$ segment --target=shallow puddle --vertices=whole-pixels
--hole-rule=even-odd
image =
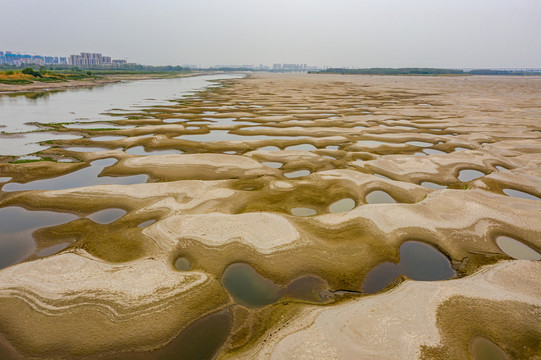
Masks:
[[[239,125],[245,125],[252,126],[255,124],[251,121],[248,121],[240,120],[236,118],[214,118],[206,117],[197,121],[209,121],[213,123],[214,124],[222,126]]]
[[[77,219],[77,216],[73,214],[48,211],[30,211],[20,207],[8,207],[0,209],[0,268],[7,267],[25,259],[35,251],[36,245],[32,235],[35,230],[39,228],[55,226]]]
[[[9,177],[0,177],[0,183],[4,183],[9,181],[13,178]]]
[[[222,277],[222,283],[224,287],[237,303],[249,307],[261,307],[275,303],[280,300],[283,296],[298,300],[319,303],[327,300],[333,296],[330,292],[328,283],[319,277],[312,275],[305,275],[297,278],[292,281],[283,289],[271,281],[265,278],[249,265],[245,263],[234,263],[227,267]]]
[[[373,175],[382,179],[391,180],[393,180],[388,177],[377,173],[373,174]]]
[[[379,141],[373,140],[359,140],[361,141],[357,141],[356,144],[362,147],[373,148],[386,145],[387,146],[394,146],[398,144],[392,143]]]
[[[230,295],[239,303],[248,307],[259,307],[271,304],[275,302],[280,298],[281,294],[280,288],[271,281],[263,277],[249,265],[244,263],[236,263],[227,267],[222,277],[222,281],[223,285]]]
[[[79,152],[98,152],[105,151],[116,150],[120,148],[111,148],[93,147],[89,147],[77,146],[73,146],[75,147],[69,147],[64,149],[68,151]]]
[[[421,184],[420,185],[427,188],[439,190],[440,189],[446,189],[447,187],[447,186],[436,184],[438,183],[428,182],[421,182]]]
[[[49,256],[57,253],[67,248],[70,244],[66,242],[58,244],[57,244],[43,249],[37,252],[37,255],[41,257]]]
[[[280,148],[279,148],[275,146],[267,146],[260,148],[257,150],[264,151],[280,151]]]
[[[144,156],[155,155],[179,154],[181,154],[184,152],[177,150],[170,149],[164,150],[158,150],[146,151],[144,147],[142,146],[136,146],[126,150],[125,152],[132,155]]]
[[[442,253],[432,246],[422,242],[416,241],[405,241],[400,248],[400,260],[398,264],[390,262],[386,262],[376,265],[367,275],[362,286],[362,291],[366,293],[376,293],[382,290],[389,285],[400,275],[404,275],[413,280],[422,281],[432,281],[448,279],[456,275],[456,273],[452,268],[449,260]]]
[[[116,163],[117,159],[104,159],[96,160],[90,163],[90,166],[74,172],[54,178],[33,181],[24,184],[11,182],[2,187],[2,191],[8,192],[26,190],[61,190],[86,186],[112,184],[127,185],[144,183],[148,180],[148,175],[135,175],[120,177],[108,177],[110,176],[99,177],[99,175],[104,168]]]
[[[40,144],[40,142],[44,142],[50,140],[69,140],[81,138],[81,136],[68,134],[59,134],[50,132],[40,131],[39,132],[7,134],[0,134],[0,155],[6,155],[19,156],[33,153],[44,150],[52,146],[45,143]]]
[[[470,150],[470,149],[462,147],[457,147],[453,150],[456,152]]]
[[[244,141],[273,140],[277,139],[284,140],[303,138],[306,136],[279,136],[275,135],[271,136],[265,135],[240,135],[231,133],[227,130],[213,130],[208,133],[202,134],[183,135],[174,137],[176,139],[193,141],[200,142],[228,141]]]
[[[103,129],[126,129],[135,128],[135,125],[120,125],[115,123],[107,122],[101,122],[99,123],[77,123],[63,124],[64,129],[65,128],[72,129],[86,129],[90,130]]]
[[[307,176],[311,173],[310,172],[309,170],[300,170],[296,171],[284,173],[284,176],[288,178],[295,178]]]
[[[486,175],[482,172],[477,170],[469,169],[464,169],[459,172],[459,174],[458,179],[462,182],[467,182],[484,176]]]
[[[349,198],[345,198],[335,202],[330,205],[329,210],[331,213],[335,213],[346,212],[352,210],[356,205],[355,201],[353,199]]]
[[[174,264],[175,268],[180,271],[188,271],[190,268],[190,264],[189,260],[183,257],[178,257],[180,258],[177,258]]]
[[[301,144],[299,145],[295,145],[286,147],[285,150],[292,151],[312,151],[317,149],[314,145],[308,144]]]
[[[419,141],[407,141],[406,144],[419,147],[429,147],[434,145],[435,144],[427,142]]]
[[[283,165],[283,163],[279,162],[262,162],[263,165],[273,168],[281,168]]]
[[[429,155],[446,154],[444,151],[442,151],[434,149],[424,149],[423,152]]]
[[[194,322],[187,327],[176,337],[170,342],[162,348],[151,352],[125,353],[116,354],[111,356],[104,356],[104,360],[175,360],[179,359],[186,360],[210,360],[214,359],[230,334],[233,322],[233,318],[229,310],[224,310],[206,316]]]
[[[339,150],[339,146],[331,145],[324,147],[329,150]]]
[[[517,198],[533,200],[541,200],[541,198],[538,197],[534,195],[528,193],[513,189],[503,189],[503,192],[508,196]]]
[[[312,302],[322,302],[328,299],[331,296],[322,296],[322,294],[326,293],[329,287],[327,282],[319,277],[311,275],[306,275],[292,281],[283,292],[283,296],[290,297],[296,299]]]
[[[378,189],[367,194],[365,199],[368,204],[381,204],[392,203],[396,203],[396,200],[387,193]]]
[[[519,241],[507,236],[499,236],[495,239],[498,246],[504,253],[513,258],[519,260],[541,260],[541,254],[536,251],[527,245]]]
[[[170,118],[168,119],[162,119],[162,122],[167,123],[176,123],[186,121],[188,121],[188,119],[178,118]]]
[[[305,207],[296,207],[290,209],[291,214],[295,216],[299,216],[303,217],[316,215],[317,213],[318,212],[314,209]]]
[[[150,219],[152,220],[148,220],[141,223],[137,225],[137,227],[142,228],[146,227],[152,224],[157,220],[154,219]]]
[[[472,346],[472,353],[474,360],[509,360],[509,358],[505,352],[498,346],[494,343],[488,339],[483,337],[479,336],[473,339]]]
[[[111,208],[109,209],[105,209],[91,214],[87,216],[87,218],[98,224],[109,224],[115,221],[127,213],[125,210],[117,208]]]

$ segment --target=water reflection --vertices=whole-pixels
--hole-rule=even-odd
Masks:
[[[533,200],[541,200],[541,198],[538,197],[534,195],[528,193],[513,189],[503,189],[503,192],[508,196],[517,198]]]
[[[328,290],[329,287],[327,282],[320,278],[312,275],[305,275],[293,280],[284,289],[262,276],[254,269],[250,265],[243,263],[234,263],[227,267],[222,277],[222,283],[224,287],[237,303],[241,304],[248,307],[260,307],[276,303],[280,298],[285,297],[303,301],[318,302],[324,302],[332,296]]]
[[[71,89],[67,91],[19,94],[13,95],[0,95],[0,123],[6,127],[2,130],[8,133],[25,133],[28,140],[6,148],[0,146],[0,155],[23,155],[44,149],[36,147],[36,143],[31,132],[40,130],[34,123],[47,124],[54,123],[87,122],[103,122],[97,127],[104,128],[119,128],[120,126],[108,122],[112,117],[105,113],[109,109],[118,108],[136,111],[142,107],[171,104],[167,99],[181,98],[186,93],[196,90],[201,90],[210,85],[210,81],[242,77],[242,75],[218,74],[204,76],[124,82],[89,88]],[[47,138],[41,137],[37,141],[42,141],[54,139],[54,135],[49,133]],[[127,112],[114,109],[113,113],[117,112],[125,116]],[[90,126],[96,128],[96,123]],[[80,123],[74,127],[81,127]],[[5,153],[6,149],[12,153]],[[65,127],[73,127],[72,124]]]
[[[168,149],[166,150],[154,150],[148,151],[142,146],[137,146],[130,148],[128,150],[124,151],[129,154],[141,156],[157,155],[176,154],[182,154],[183,152],[179,150]]]
[[[312,151],[317,149],[314,145],[308,144],[301,144],[299,145],[295,145],[286,147],[285,150],[292,151]]]
[[[236,263],[227,267],[223,275],[222,280],[223,285],[236,302],[249,307],[259,307],[271,304],[277,301],[281,295],[279,287],[271,281],[263,277],[248,264],[240,263]]]
[[[429,147],[434,145],[435,144],[427,142],[419,141],[407,141],[406,144],[418,147]]]
[[[20,207],[8,207],[0,209],[0,269],[19,262],[23,260],[35,252],[36,246],[32,233],[39,228],[48,227],[62,224],[76,219],[77,215],[66,213],[61,213],[49,211],[30,211]]]
[[[291,208],[290,211],[292,215],[302,217],[312,216],[317,214],[317,212],[315,209],[304,207],[294,207],[296,208]]]
[[[86,217],[96,223],[101,224],[109,224],[115,221],[127,213],[125,210],[117,208],[112,208],[94,212]]]
[[[400,275],[404,275],[413,280],[424,281],[431,281],[448,279],[456,275],[456,272],[453,270],[449,261],[443,254],[433,247],[425,243],[417,241],[407,241],[402,244],[400,248],[400,260],[398,264],[386,262],[377,265],[369,272],[365,279],[361,290],[366,293],[376,293],[382,290],[389,285]]]
[[[281,168],[283,165],[283,163],[279,162],[262,162],[263,165],[273,168]]]
[[[339,200],[330,205],[329,210],[332,213],[336,213],[349,211],[353,209],[356,205],[356,204],[354,200],[350,198],[346,198]]]
[[[201,142],[226,141],[246,141],[269,140],[273,140],[277,139],[284,140],[288,140],[302,138],[304,137],[300,136],[283,136],[255,135],[242,135],[230,133],[228,130],[213,130],[208,133],[202,134],[183,135],[175,137],[175,139],[194,141]]]
[[[156,221],[155,219],[151,219],[146,221],[145,221],[137,225],[137,227],[142,228],[146,227],[152,224]]]
[[[505,352],[499,347],[487,338],[482,337],[478,336],[479,337],[475,337],[472,343],[472,352],[474,360],[509,360],[509,358]]]
[[[181,257],[177,258],[174,264],[175,268],[180,271],[188,271],[190,268],[190,264],[189,260],[184,257]]]
[[[379,204],[396,203],[396,200],[387,193],[378,189],[367,194],[365,199],[368,204]]]
[[[284,176],[288,178],[295,178],[307,176],[311,173],[310,172],[309,170],[300,170],[296,171],[284,173]]]
[[[62,190],[66,189],[86,186],[112,184],[119,184],[124,185],[145,183],[148,178],[148,175],[134,175],[122,177],[112,177],[106,176],[100,177],[99,175],[104,168],[115,163],[118,160],[109,158],[107,159],[102,159],[91,162],[89,167],[65,175],[59,176],[55,178],[38,180],[23,184],[11,182],[6,184],[2,187],[2,191],[8,192],[26,190]]]
[[[192,323],[170,342],[162,348],[156,350],[151,352],[127,353],[122,353],[102,357],[107,360],[175,360],[179,359],[186,360],[210,360],[215,358],[220,349],[227,339],[232,328],[233,320],[231,313],[227,310],[223,310],[206,316]]]
[[[515,259],[522,260],[541,260],[541,254],[536,251],[525,244],[519,241],[507,236],[499,236],[496,238],[496,242],[499,248],[506,254]]]
[[[437,183],[430,182],[424,181],[426,182],[421,182],[421,186],[432,189],[436,189],[437,190],[441,189],[445,189],[448,187],[446,186],[437,184]]]
[[[486,175],[482,172],[477,170],[469,169],[464,169],[459,172],[459,174],[458,179],[462,182],[467,182],[484,176]]]
[[[60,134],[51,132],[41,131],[42,132],[4,134],[0,135],[0,155],[5,155],[18,156],[25,155],[41,151],[51,147],[51,145],[45,144],[39,144],[48,140],[69,140],[81,138],[81,136],[69,134]]]

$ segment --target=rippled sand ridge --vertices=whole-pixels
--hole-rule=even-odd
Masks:
[[[122,358],[317,359],[474,359],[484,347],[513,359],[541,358],[541,112],[541,77],[470,76],[434,77],[255,74],[241,79],[228,79],[206,90],[166,104],[110,112],[98,127],[62,123],[42,125],[57,136],[33,156],[46,161],[18,161],[16,156],[0,156],[0,335],[0,354],[5,358]]]

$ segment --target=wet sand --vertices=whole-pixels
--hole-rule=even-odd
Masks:
[[[27,257],[0,271],[0,350],[14,357],[129,356],[133,354],[157,354],[189,335],[197,322],[220,313],[232,316],[231,330],[217,358],[375,358],[435,359],[471,357],[471,342],[478,337],[488,338],[512,358],[539,357],[541,291],[537,285],[541,270],[540,261],[520,260],[520,252],[506,254],[495,239],[505,235],[538,254],[541,250],[541,173],[541,130],[538,100],[541,90],[541,77],[418,77],[257,74],[248,78],[222,81],[223,85],[167,105],[150,107],[112,118],[114,124],[136,127],[102,130],[55,126],[55,132],[81,134],[82,138],[59,140],[38,155],[54,159],[75,159],[76,165],[45,160],[35,163],[0,163],[0,177],[9,178],[0,196],[0,209],[19,206],[28,209],[74,213],[78,219],[33,231],[35,246]],[[454,269],[451,280],[415,281],[402,274],[376,294],[362,293],[363,283],[376,265],[400,263],[400,247],[409,240],[427,245]],[[222,284],[222,275],[231,264],[249,264],[257,289],[266,288],[256,282],[272,283],[273,294],[263,306],[248,306],[236,300]],[[148,175],[147,183],[122,185],[101,182],[80,188],[76,181],[56,190],[42,189],[39,181],[85,170],[99,159],[108,159],[97,178]],[[100,223],[92,220],[95,213],[112,208],[124,210],[121,215]],[[291,293],[284,291],[308,276],[317,279]],[[179,256],[189,261],[188,272],[174,268]],[[345,211],[336,212],[332,204],[349,198]],[[16,191],[15,183],[26,184],[30,190]],[[93,137],[112,136],[111,140],[94,142]],[[88,335],[81,341],[80,330]]]

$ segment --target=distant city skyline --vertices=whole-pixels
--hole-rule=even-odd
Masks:
[[[140,64],[157,65],[195,64],[204,67],[220,64],[272,64],[276,63],[309,64],[320,67],[427,67],[450,68],[532,68],[541,66],[541,39],[538,35],[541,1],[533,0],[408,0],[294,0],[235,0],[227,1],[215,0],[193,1],[159,0],[151,2],[140,0],[95,0],[91,2],[79,0],[3,0],[0,21],[9,32],[1,39],[0,48],[20,51],[69,55],[83,51],[100,52],[116,58],[127,58]]]
[[[81,52],[80,54],[74,54],[67,56],[54,56],[37,54],[33,53],[31,54],[16,52],[9,50],[4,51],[0,50],[0,65],[3,64],[16,66],[33,65],[69,65],[81,67],[100,66],[121,66],[127,64],[127,59],[113,59],[109,56],[104,56],[100,53]]]
[[[148,64],[128,63],[126,59],[113,59],[109,56],[105,56],[100,53],[82,52],[79,54],[73,54],[69,56],[48,56],[32,53],[30,54],[8,50],[0,50],[0,64],[17,66],[34,65],[69,65],[79,67],[113,66],[132,65],[146,65]],[[322,67],[304,64],[276,63],[271,64],[219,64],[207,66],[203,66],[194,64],[179,64],[175,65],[193,69],[226,69],[228,68],[244,70],[283,72],[302,72],[323,70],[329,68],[337,68],[354,69],[359,67],[343,66],[326,66]],[[510,70],[533,71],[537,72],[541,71],[541,67],[513,67],[509,68],[505,67],[499,68],[489,68],[496,70]],[[481,69],[480,68],[448,68],[467,71]]]

